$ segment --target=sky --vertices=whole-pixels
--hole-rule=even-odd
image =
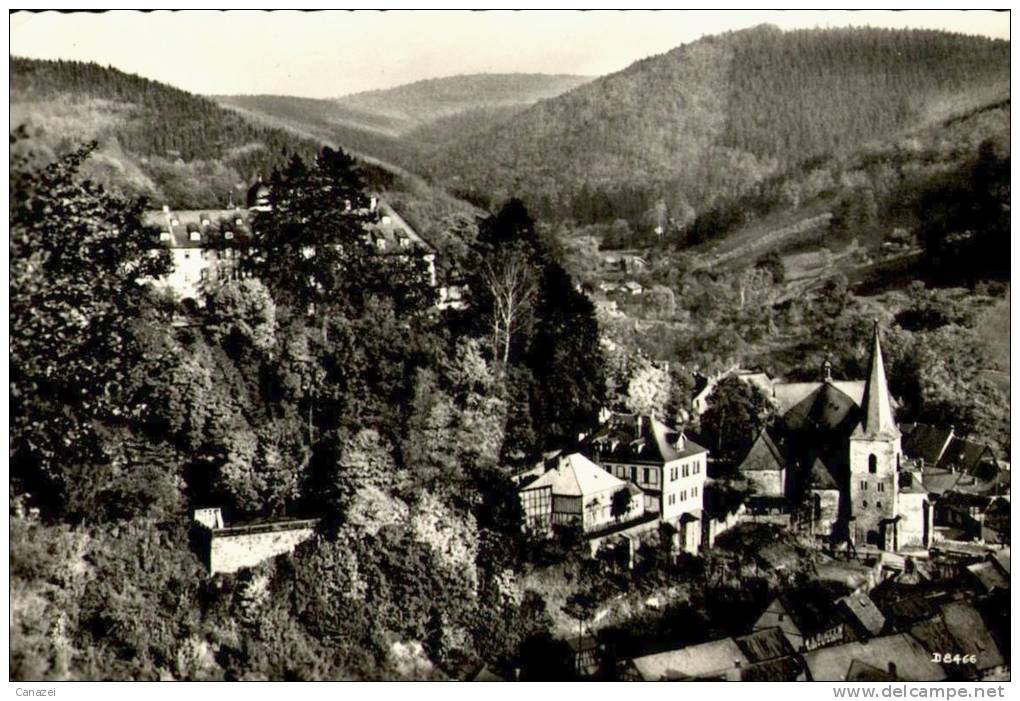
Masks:
[[[358,11],[300,12],[220,11],[69,13],[15,13],[10,20],[10,54],[36,58],[94,61],[200,94],[279,94],[324,98],[390,87],[419,80],[468,73],[564,73],[602,75],[620,70],[635,61],[711,34],[768,23],[784,28],[855,26],[930,28],[1009,39],[1009,13],[981,11],[692,11],[628,12],[532,11],[504,12],[432,11],[402,12]]]

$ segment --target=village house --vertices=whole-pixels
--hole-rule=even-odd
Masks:
[[[846,638],[846,626],[835,599],[828,590],[819,586],[806,586],[801,588],[782,593],[772,601],[753,626],[754,631],[775,628],[781,629],[794,651],[801,652],[844,642]]]
[[[945,669],[933,659],[932,654],[915,638],[905,632],[863,641],[855,641],[832,647],[826,647],[807,652],[804,656],[809,680],[834,682],[855,681],[942,681],[946,679]]]
[[[557,455],[552,458],[556,465],[539,476],[532,475],[521,481],[518,491],[524,513],[525,526],[530,533],[548,536],[555,526],[579,526],[586,534],[616,523],[625,523],[640,518],[644,512],[644,501],[640,490],[635,485],[608,473],[579,453]],[[617,506],[614,513],[614,501]]]
[[[616,413],[610,415],[594,434],[582,441],[581,450],[608,473],[638,486],[643,493],[644,510],[659,514],[659,521],[675,529],[678,548],[695,555],[700,548],[708,451],[687,437],[683,432],[669,426],[649,415]]]

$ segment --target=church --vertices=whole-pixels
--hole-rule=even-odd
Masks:
[[[779,412],[774,426],[760,433],[738,469],[752,486],[753,500],[782,504],[791,514],[798,526],[806,527],[835,546],[896,551],[929,548],[932,536],[932,506],[923,485],[920,464],[904,457],[900,429],[895,420],[896,402],[889,390],[882,354],[879,332],[876,322],[867,379],[860,381],[835,381],[831,375],[831,366],[826,362],[820,382],[774,383],[772,395]]]

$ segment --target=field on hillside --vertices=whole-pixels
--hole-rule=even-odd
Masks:
[[[1002,390],[1009,394],[1010,388],[1010,311],[1009,292],[1005,298],[991,306],[978,320],[977,331],[986,343],[997,369],[989,373],[991,377]]]

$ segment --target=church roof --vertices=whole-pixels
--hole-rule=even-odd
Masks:
[[[861,405],[862,413],[861,424],[855,432],[855,436],[873,438],[897,438],[900,434],[895,421],[882,357],[878,325],[876,321],[874,332],[872,352],[869,373]]]
[[[816,457],[811,467],[810,480],[810,487],[814,490],[838,490],[838,486],[830,470],[822,461],[819,457]]]
[[[755,471],[779,471],[785,469],[787,462],[786,457],[764,428],[758,435],[739,467],[740,472]]]
[[[828,432],[833,431],[842,431],[849,434],[859,418],[858,406],[854,399],[837,387],[835,383],[824,383],[817,383],[816,389],[805,396],[782,416],[783,424],[788,431],[800,431],[804,430]]]

